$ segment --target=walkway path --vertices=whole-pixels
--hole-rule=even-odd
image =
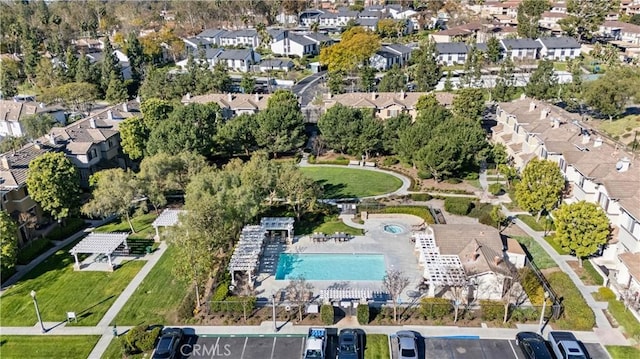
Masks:
[[[597,291],[598,286],[586,286],[580,279],[567,262],[567,260],[575,260],[575,257],[559,255],[544,238],[544,232],[538,232],[533,230],[526,224],[516,217],[517,213],[509,211],[506,207],[502,206],[502,210],[505,215],[513,219],[513,222],[538,243],[558,265],[562,271],[568,275],[574,283],[584,298],[587,304],[593,311],[595,316],[597,328],[594,330],[604,343],[620,345],[628,345],[628,341],[618,329],[613,328],[605,315],[603,311],[608,306],[607,302],[596,301],[592,294]]]

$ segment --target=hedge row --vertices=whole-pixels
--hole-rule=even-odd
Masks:
[[[146,325],[140,325],[129,330],[122,338],[120,342],[122,347],[121,347],[123,354],[128,355],[136,354],[151,350],[155,347],[155,342],[159,335],[161,330],[161,327],[156,327],[150,330]]]
[[[500,301],[488,300],[480,300],[481,314],[481,319],[488,321],[503,320],[505,307],[504,303]]]
[[[67,218],[64,226],[59,226],[50,231],[46,238],[52,241],[58,241],[63,240],[87,226],[84,220],[79,218]]]
[[[321,307],[320,312],[321,320],[324,325],[333,325],[334,323],[334,309],[332,305],[330,304],[323,304]]]
[[[26,265],[32,260],[48,250],[48,249],[53,247],[53,243],[47,238],[42,238],[31,241],[25,248],[21,248],[17,256],[17,263],[22,265]]]
[[[357,308],[357,319],[359,324],[361,325],[365,325],[369,324],[370,318],[370,313],[368,304],[359,304]]]
[[[452,304],[450,300],[445,298],[422,298],[420,310],[424,318],[430,319],[434,319],[438,320],[443,318],[449,315],[453,312],[453,308]]]

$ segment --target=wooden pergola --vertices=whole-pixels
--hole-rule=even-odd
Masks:
[[[111,255],[118,247],[124,243],[124,248],[127,249],[128,247],[126,240],[129,234],[124,232],[108,233],[99,233],[93,232],[83,239],[70,250],[70,252],[74,257],[76,270],[80,270],[80,264],[77,255],[81,253],[96,254],[103,254],[107,256],[109,265],[113,270],[113,265],[111,259]]]

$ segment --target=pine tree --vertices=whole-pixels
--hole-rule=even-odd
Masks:
[[[143,72],[144,59],[143,48],[136,34],[132,32],[128,35],[127,42],[127,48],[126,50],[130,65],[131,69],[131,77],[133,81],[139,82],[141,78],[142,70]]]
[[[69,45],[65,52],[65,69],[66,67],[65,75],[67,79],[67,82],[74,82],[79,61],[75,54],[73,50]]]
[[[116,76],[122,80],[122,70],[117,57],[114,53],[114,50],[108,38],[104,39],[104,47],[103,52],[104,56],[102,61],[101,70],[101,87],[105,94],[107,90],[111,81],[112,76]]]
[[[113,104],[114,103],[118,103],[126,100],[128,96],[126,87],[122,79],[114,75],[112,75],[109,81],[105,97],[108,102]]]
[[[429,91],[433,90],[443,74],[440,66],[437,62],[437,57],[438,55],[437,50],[433,41],[430,40],[421,44],[418,50],[414,51],[413,60],[415,64],[414,68],[413,77],[415,80],[416,86],[418,91]]]

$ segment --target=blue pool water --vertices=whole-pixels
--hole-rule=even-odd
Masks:
[[[384,231],[393,234],[398,234],[404,232],[404,228],[400,226],[396,225],[385,225],[383,228]]]
[[[301,276],[308,280],[349,280],[378,281],[382,280],[385,274],[385,270],[384,255],[380,254],[298,254],[280,253],[275,279],[280,280],[285,280],[297,278]]]

